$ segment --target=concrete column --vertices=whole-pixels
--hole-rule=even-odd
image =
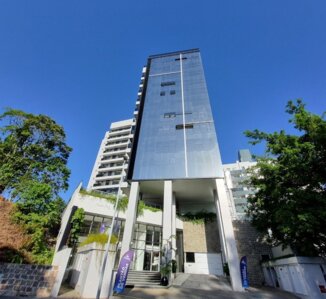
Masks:
[[[176,200],[175,195],[173,192],[172,203],[171,224],[172,246],[172,259],[175,259],[176,255]]]
[[[163,245],[165,245],[170,238],[172,234],[172,200],[173,196],[172,187],[172,181],[164,181],[164,195],[163,216],[163,235],[162,237],[163,241]]]
[[[223,263],[226,263],[227,261],[227,253],[225,241],[225,237],[224,232],[222,219],[220,207],[218,200],[217,192],[218,191],[214,190],[214,201],[216,206],[217,214],[216,213],[217,219],[217,224],[219,233],[219,237],[222,251],[222,259]]]
[[[139,196],[139,182],[132,182],[131,185],[130,195],[129,198],[128,207],[126,215],[126,219],[123,237],[122,243],[121,250],[120,258],[122,258],[125,252],[127,252],[130,248],[130,244],[132,240],[132,236],[134,228],[134,224],[136,220],[137,205]]]
[[[229,268],[232,287],[234,291],[245,291],[242,287],[241,277],[240,270],[240,262],[236,245],[236,242],[234,234],[232,221],[231,214],[229,210],[227,195],[225,186],[224,179],[216,179],[216,184],[217,196],[216,200],[217,210],[220,211],[221,221],[220,229],[224,235],[226,254],[228,264]]]

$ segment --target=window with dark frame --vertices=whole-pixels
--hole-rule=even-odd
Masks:
[[[195,253],[193,252],[186,252],[186,262],[189,263],[195,263]]]
[[[185,125],[181,124],[177,124],[179,125],[176,125],[176,129],[178,130],[185,129],[192,129],[193,128],[193,124],[183,124]]]
[[[165,91],[161,91],[160,94],[160,96],[165,96]]]
[[[164,81],[166,82],[161,82],[161,86],[163,87],[166,86],[170,86],[175,85],[175,81]]]
[[[182,60],[186,60],[188,58],[186,57],[182,57]],[[180,58],[176,58],[175,61],[180,61]]]
[[[175,112],[171,112],[169,113],[164,113],[164,118],[175,118],[176,117],[176,113]]]
[[[176,93],[176,91],[175,90],[171,90],[170,93],[170,95],[175,95]]]

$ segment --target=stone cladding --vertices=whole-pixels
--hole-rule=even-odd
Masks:
[[[248,271],[249,281],[250,285],[264,285],[264,277],[261,264],[262,259],[262,255],[266,255],[271,256],[271,247],[261,241],[261,236],[253,226],[246,220],[234,220],[233,224],[235,236],[239,257],[240,260],[242,256],[247,256]]]
[[[51,293],[52,288],[54,284],[58,269],[55,266],[20,264],[0,263],[0,296],[18,296],[49,297]]]

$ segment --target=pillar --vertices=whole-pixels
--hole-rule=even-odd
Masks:
[[[171,240],[172,230],[172,202],[173,198],[172,185],[172,181],[164,181],[164,194],[163,215],[163,226],[162,237],[163,245],[167,244],[167,242]]]
[[[175,195],[173,192],[172,199],[172,205],[171,222],[171,231],[172,241],[171,239],[172,245],[172,259],[174,259],[175,261],[176,255],[176,218],[176,200]]]
[[[220,207],[216,190],[214,190],[214,201],[216,206],[217,214],[216,213],[217,219],[217,224],[219,233],[219,237],[222,251],[222,259],[223,263],[226,263],[227,261],[227,253],[225,241],[225,237],[224,232],[222,219]]]
[[[232,287],[234,291],[243,291],[241,279],[240,268],[240,262],[237,249],[234,233],[231,215],[229,208],[227,194],[224,179],[216,179],[216,195],[215,202],[217,206],[217,210],[220,214],[221,221],[219,222],[220,230],[224,236],[225,248],[226,252],[225,253],[228,263]]]
[[[126,219],[123,237],[122,241],[120,258],[122,258],[125,252],[127,252],[130,248],[130,244],[132,240],[132,237],[134,228],[134,224],[136,220],[137,204],[139,196],[139,182],[132,182],[131,185],[130,193],[127,211],[126,214]]]

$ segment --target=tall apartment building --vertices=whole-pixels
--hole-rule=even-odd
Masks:
[[[162,259],[159,247],[169,247],[171,251],[171,258],[182,264],[186,272],[199,273],[201,268],[207,267],[207,272],[222,274],[222,262],[228,262],[232,285],[235,290],[242,290],[238,261],[239,261],[229,208],[220,154],[199,49],[190,50],[150,56],[147,63],[134,138],[128,174],[130,185],[129,201],[124,230],[121,251],[123,253],[130,249],[134,249],[136,260],[134,264],[141,266],[148,262],[150,268],[155,258]],[[154,203],[163,208],[162,226],[149,229],[154,232],[152,241],[157,236],[157,244],[147,244],[148,229],[144,227],[140,228],[136,216],[137,204],[141,200],[147,203]],[[180,216],[189,213],[216,212],[216,221],[200,232],[187,223],[183,223],[183,229],[178,228],[177,210]],[[206,234],[205,239],[193,238],[197,234]]]
[[[87,190],[94,190],[106,193],[116,194],[120,187],[125,189],[128,185],[126,181],[126,177],[134,134],[135,129],[138,117],[138,113],[140,105],[140,101],[142,93],[146,68],[144,67],[142,71],[142,75],[140,80],[138,93],[132,119],[125,120],[112,123],[109,131],[106,132],[99,149],[88,184]]]
[[[132,119],[112,123],[109,131],[107,131],[104,138],[101,143],[99,150],[93,169],[87,188],[89,190],[93,190],[116,194],[118,191],[120,183],[122,187],[127,187],[127,183],[125,180],[126,172],[128,165],[135,124],[135,120]]]
[[[239,267],[239,259],[222,164],[199,49],[182,51],[150,56],[146,65],[143,69],[133,119],[112,124],[103,141],[96,160],[88,187],[91,190],[98,190],[109,193],[116,193],[119,187],[119,180],[128,166],[127,183],[122,187],[123,191],[129,198],[127,211],[119,213],[121,256],[131,248],[134,252],[134,259],[132,269],[138,271],[159,271],[161,264],[169,260],[176,260],[178,272],[223,275],[223,264],[228,263],[233,290],[242,291]],[[113,214],[113,205],[104,200],[93,198],[80,193],[78,188],[68,205],[63,218],[61,230],[58,237],[57,250],[63,247],[69,235],[69,220],[76,206],[85,209],[87,221],[82,229],[84,234],[98,231],[102,226],[109,227]],[[216,215],[210,221],[197,225],[186,219],[187,215],[200,215]],[[155,211],[147,210],[141,215],[137,213],[137,207],[141,201],[145,206],[154,206],[161,209]],[[124,163],[123,158],[125,154],[131,155],[128,163]],[[75,267],[82,264],[78,262]],[[76,268],[76,273],[81,270]]]

